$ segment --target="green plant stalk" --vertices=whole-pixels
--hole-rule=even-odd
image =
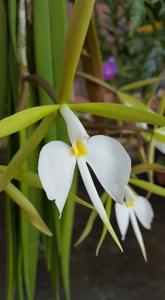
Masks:
[[[139,187],[147,191],[164,197],[165,195],[165,188],[164,188],[153,183],[137,179],[133,179],[131,178],[129,182],[134,185]]]
[[[0,51],[0,93],[0,117],[2,118],[4,114],[6,107],[6,95],[7,75],[7,41],[6,14],[5,8],[3,0],[0,0],[0,25],[1,23],[0,30],[0,46],[1,44]]]
[[[51,31],[50,22],[49,9],[50,1],[41,0],[39,1],[32,1],[33,9],[33,15],[34,35],[35,57],[35,59],[36,73],[46,79],[52,86],[53,84],[53,71],[52,64],[53,66],[52,59],[52,50]],[[39,88],[39,95],[41,104],[51,104],[50,99],[44,91]]]
[[[10,162],[6,170],[1,179],[0,188],[0,190],[3,190],[8,183],[12,180],[17,171],[21,166],[24,162],[38,145],[45,136],[48,130],[52,124],[56,115],[52,114],[51,115],[46,117],[40,124],[30,137],[23,145],[14,156]]]
[[[66,1],[64,0],[59,0],[53,1],[55,0],[51,0],[49,1],[50,19],[51,39],[52,51],[53,73],[54,85],[57,91],[59,84],[63,65],[64,55],[65,41],[66,37],[67,25],[67,18],[66,11],[67,13],[66,5]]]
[[[16,280],[15,273],[16,275],[16,266],[17,262],[16,249],[16,235],[15,216],[15,208],[11,200],[7,198],[6,201],[5,209],[6,215],[6,227],[5,225],[6,231],[6,244],[7,270],[7,275],[6,294],[6,300],[14,300],[15,296]]]
[[[62,236],[61,245],[61,258],[62,278],[66,297],[67,300],[71,300],[70,290],[70,262],[71,250],[72,234],[74,221],[75,203],[74,201],[67,201],[65,207],[63,214],[62,221],[62,228],[61,232]],[[72,183],[71,192],[72,192],[76,193],[77,189],[77,184],[78,176],[77,172],[78,170],[76,168],[74,175]],[[68,198],[72,197],[70,193]]]
[[[107,228],[104,224],[102,231],[98,244],[96,250],[96,256],[98,256],[102,245],[106,237],[108,230],[107,232]],[[105,208],[107,215],[109,219],[110,220],[112,205],[112,201],[111,197],[108,197],[107,201],[106,202]]]
[[[64,65],[61,78],[58,97],[60,103],[65,103],[69,102],[72,96],[73,81],[81,52],[90,21],[92,14],[95,0],[76,0],[74,7],[72,19],[68,31],[66,41],[64,59]]]

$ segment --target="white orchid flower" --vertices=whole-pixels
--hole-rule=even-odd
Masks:
[[[64,206],[70,189],[73,177],[75,166],[77,162],[80,173],[91,200],[102,220],[112,235],[112,228],[110,224],[103,205],[94,185],[93,181],[87,166],[87,162],[93,170],[103,187],[111,196],[115,200],[122,203],[125,193],[124,188],[128,181],[130,176],[131,166],[131,161],[129,156],[121,144],[114,139],[106,136],[100,135],[89,137],[85,129],[75,114],[71,111],[67,105],[61,105],[60,112],[66,123],[71,146],[61,141],[54,141],[50,142],[43,147],[40,153],[39,158],[38,170],[42,185],[46,193],[49,200],[55,200],[56,205],[61,215]],[[116,239],[116,243],[119,244]]]
[[[147,229],[151,229],[151,224],[154,214],[152,207],[149,201],[145,198],[141,196],[138,196],[128,184],[125,188],[125,201],[124,205],[121,205],[117,203],[116,202],[115,207],[116,217],[120,232],[122,236],[122,240],[125,240],[125,238],[127,231],[129,223],[129,219],[131,221],[133,229],[137,239],[143,255],[143,256],[146,262],[147,260],[147,256],[143,239],[138,223],[137,218],[143,226]]]
[[[165,127],[159,127],[158,129],[157,127],[154,131],[155,145],[155,146],[161,153],[165,154]]]

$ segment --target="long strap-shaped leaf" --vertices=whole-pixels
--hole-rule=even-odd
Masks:
[[[74,7],[72,19],[69,28],[66,42],[64,60],[64,66],[61,79],[59,93],[59,103],[68,103],[71,98],[73,83],[74,78],[79,59],[87,31],[92,14],[95,0],[76,0]]]
[[[83,103],[79,104],[71,104],[69,105],[71,109],[81,112],[88,112],[93,114],[96,115],[108,118],[110,118],[118,120],[137,122],[144,122],[149,124],[161,126],[165,126],[165,117],[163,117],[153,112],[144,111],[144,110],[126,106],[121,104],[107,103]]]
[[[10,162],[5,172],[1,178],[0,183],[0,190],[3,190],[6,185],[11,181],[19,168],[32,152],[38,145],[45,136],[47,132],[54,120],[55,115],[51,115],[47,117],[46,117],[37,128],[30,137],[23,145],[18,151]]]

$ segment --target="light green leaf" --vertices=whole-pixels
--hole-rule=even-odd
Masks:
[[[130,107],[132,107],[143,110],[148,111],[152,112],[151,111],[141,100],[139,100],[128,94],[120,92],[117,92],[117,94],[121,102],[126,105]]]
[[[103,227],[102,231],[101,236],[97,245],[96,252],[96,256],[98,256],[102,245],[106,237],[108,231],[106,226],[104,224]],[[111,210],[112,204],[112,200],[110,196],[109,196],[106,202],[105,209],[108,217],[110,220]]]
[[[153,183],[137,179],[133,179],[131,178],[129,182],[134,185],[139,187],[150,192],[161,196],[165,196],[165,188],[164,188]]]
[[[83,231],[78,239],[75,243],[74,245],[75,247],[82,243],[88,236],[90,233],[93,227],[95,221],[97,217],[97,213],[95,210],[91,212],[85,227],[83,230]]]
[[[125,85],[120,88],[120,91],[123,91],[135,89],[148,85],[155,83],[161,82],[160,81],[165,79],[165,77],[161,76],[163,77],[155,77],[148,79],[138,81]]]
[[[108,118],[110,118],[118,120],[137,122],[144,122],[149,124],[161,126],[165,126],[165,117],[163,117],[153,112],[149,112],[147,111],[126,106],[121,104],[107,103],[82,103],[80,104],[69,104],[70,108],[76,111],[81,112],[88,112],[92,114]]]
[[[66,103],[70,101],[72,93],[73,83],[74,78],[79,59],[82,49],[85,38],[89,24],[93,11],[95,0],[79,0],[75,1],[73,13],[71,21],[69,27],[66,40],[64,59],[64,65],[60,84],[59,95],[59,103]]]
[[[58,110],[59,106],[60,105],[45,105],[47,106],[42,106],[30,108],[27,109],[10,116],[0,120],[0,137],[8,136],[9,135],[19,131],[23,129],[41,119],[49,114],[54,113]]]
[[[69,195],[69,200],[70,198],[73,202],[74,201],[79,204],[85,207],[93,210],[94,209],[95,209],[92,205],[82,199],[76,195],[70,192]]]
[[[6,13],[5,9],[4,2],[3,0],[0,0],[0,25],[1,23],[0,30],[0,46],[1,44],[0,51],[0,116],[1,118],[4,114],[6,107],[6,102],[5,104],[6,98],[6,87],[7,80],[6,76],[7,70],[7,47],[7,37],[6,18]]]
[[[34,207],[29,201],[14,185],[10,183],[6,186],[5,191],[8,196],[22,209],[23,209],[31,223],[39,230],[43,233],[49,236],[52,236],[52,234],[48,227],[47,226],[41,218],[37,211]]]
[[[97,212],[98,211],[94,210],[90,213],[88,220],[84,229],[79,238],[75,243],[74,245],[75,247],[77,246],[87,238],[91,231],[93,227],[95,221],[97,217]],[[104,203],[107,198],[107,193],[103,193],[103,196],[102,194],[101,199],[103,203],[104,205]]]
[[[17,172],[21,166],[28,157],[38,145],[45,136],[48,130],[52,124],[54,120],[55,117],[53,113],[53,115],[47,116],[40,124],[35,130],[31,136],[26,141],[18,151],[12,159],[9,164],[1,178],[0,183],[0,187],[2,191],[6,185],[14,178],[14,176]]]
[[[158,172],[165,173],[165,166],[159,165],[161,164],[153,163],[154,164],[146,163],[141,163],[143,164],[139,164],[132,167],[132,174],[139,174],[147,172],[151,170],[154,171]]]

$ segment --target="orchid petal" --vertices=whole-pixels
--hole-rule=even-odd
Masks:
[[[52,141],[44,146],[41,151],[39,157],[38,171],[41,182],[49,200],[54,200],[61,215],[69,190],[72,182],[76,159],[72,154],[71,149],[68,145],[63,142],[59,141]]]
[[[147,261],[147,256],[144,243],[142,235],[140,231],[138,223],[135,215],[133,210],[131,208],[129,211],[131,221],[133,228],[135,234],[140,247],[145,261]]]
[[[161,153],[165,154],[165,143],[164,142],[160,142],[155,140],[155,146]]]
[[[137,217],[143,226],[147,229],[151,229],[151,223],[154,216],[154,213],[152,207],[150,203],[146,198],[139,196],[137,197],[136,198],[136,202],[135,200],[133,209],[134,210]]]
[[[113,199],[121,203],[123,202],[125,191],[124,187],[128,182],[130,176],[131,166],[131,160],[129,156],[124,148],[119,142],[112,138],[106,136],[100,135],[90,137],[87,142],[88,154],[86,160],[92,168],[98,179],[104,188],[110,195]]]
[[[67,105],[62,105],[60,109],[60,112],[66,123],[69,137],[72,145],[73,147],[79,139],[80,140],[86,142],[87,138],[89,137],[85,129],[80,121],[77,117]]]
[[[122,204],[115,203],[115,208],[116,218],[120,232],[122,236],[122,240],[125,240],[125,236],[127,232],[129,223],[129,213],[128,208],[124,205],[120,205]]]
[[[121,250],[122,252],[122,248],[120,243],[110,223],[106,213],[104,207],[98,194],[95,187],[91,176],[86,163],[85,159],[81,158],[78,158],[77,161],[80,173],[82,177],[82,179],[89,195],[92,202],[95,208],[103,222],[112,236],[114,240],[118,246]]]

